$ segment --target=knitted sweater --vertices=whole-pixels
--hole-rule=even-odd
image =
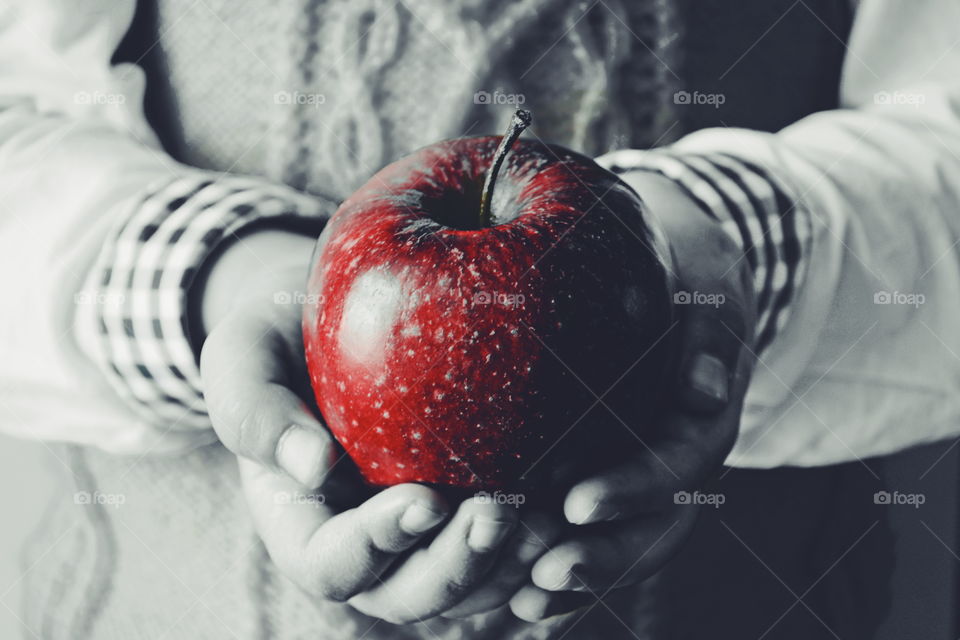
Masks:
[[[264,176],[338,201],[348,195],[382,165],[422,145],[447,137],[495,132],[518,102],[536,111],[538,136],[592,155],[619,148],[642,148],[678,137],[673,96],[680,80],[673,71],[680,31],[671,3],[663,0],[585,2],[444,0],[291,0],[275,4],[257,0],[159,0],[155,15],[163,90],[169,101],[162,109],[175,117],[163,140],[175,156],[196,167]],[[54,503],[27,552],[26,623],[44,638],[496,638],[576,638],[654,637],[655,588],[652,582],[619,592],[587,610],[536,625],[522,624],[503,610],[461,621],[432,620],[402,629],[361,615],[348,606],[318,601],[304,594],[275,570],[250,524],[238,489],[234,457],[217,444],[172,457],[116,456],[76,447],[62,449],[76,487]]]

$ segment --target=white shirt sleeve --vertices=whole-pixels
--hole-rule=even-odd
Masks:
[[[863,0],[859,7],[842,76],[841,109],[812,115],[774,134],[732,129],[707,129],[688,136],[673,147],[681,153],[726,153],[761,166],[785,183],[809,215],[812,233],[805,258],[806,274],[792,304],[790,316],[760,360],[748,396],[740,437],[727,462],[734,466],[820,465],[880,455],[960,433],[960,257],[960,46],[956,27],[960,22],[960,5],[949,0]]]
[[[5,295],[0,321],[0,429],[18,436],[97,444],[113,451],[166,450],[197,443],[198,433],[165,434],[132,414],[74,342],[72,325],[77,306],[90,303],[82,290],[82,281],[115,220],[115,212],[132,202],[148,184],[173,177],[183,170],[162,152],[143,116],[144,73],[134,65],[111,65],[111,58],[134,17],[135,0],[8,0],[0,5],[0,235],[0,289]]]
[[[161,149],[143,116],[144,74],[134,65],[111,65],[111,60],[134,15],[134,0],[19,0],[0,9],[0,201],[6,226],[0,234],[0,277],[11,302],[0,319],[0,428],[19,436],[92,444],[114,452],[174,452],[216,440],[205,409],[194,350],[188,334],[187,289],[209,255],[242,228],[270,218],[272,224],[318,227],[335,204],[260,179],[207,173],[175,163]]]

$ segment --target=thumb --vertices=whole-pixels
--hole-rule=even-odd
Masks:
[[[216,326],[207,338],[202,349],[200,367],[206,405],[214,428],[223,444],[235,454],[253,460],[270,469],[281,469],[306,487],[315,488],[321,484],[336,461],[337,451],[331,435],[313,415],[294,391],[287,362],[288,342],[270,321],[255,314],[237,312],[229,315]]]
[[[679,399],[683,407],[696,413],[714,414],[722,410],[729,400],[731,382],[736,371],[740,353],[751,341],[752,323],[748,305],[737,296],[715,296],[709,304],[696,303],[677,306],[681,336]]]

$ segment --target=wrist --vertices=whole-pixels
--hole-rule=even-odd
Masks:
[[[271,297],[278,292],[292,292],[305,288],[307,273],[316,239],[313,235],[271,227],[257,227],[228,243],[210,257],[191,288],[189,314],[194,327],[200,334],[196,343],[201,345],[203,339],[222,318],[240,301],[255,296]]]
[[[748,307],[746,311],[753,313],[754,297],[753,271],[746,257],[744,250],[730,234],[719,219],[708,214],[676,180],[660,173],[641,171],[636,171],[620,175],[640,196],[647,206],[649,214],[657,220],[664,232],[677,269],[681,272],[689,271],[684,266],[696,262],[710,263],[716,279],[725,280],[726,286],[735,286],[742,294],[738,297]]]

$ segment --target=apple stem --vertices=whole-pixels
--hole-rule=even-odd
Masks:
[[[485,177],[481,195],[479,221],[481,229],[491,226],[491,205],[493,191],[498,174],[507,154],[520,135],[532,123],[532,115],[530,111],[523,109],[518,109],[514,114],[508,127],[495,152],[492,164]]]

